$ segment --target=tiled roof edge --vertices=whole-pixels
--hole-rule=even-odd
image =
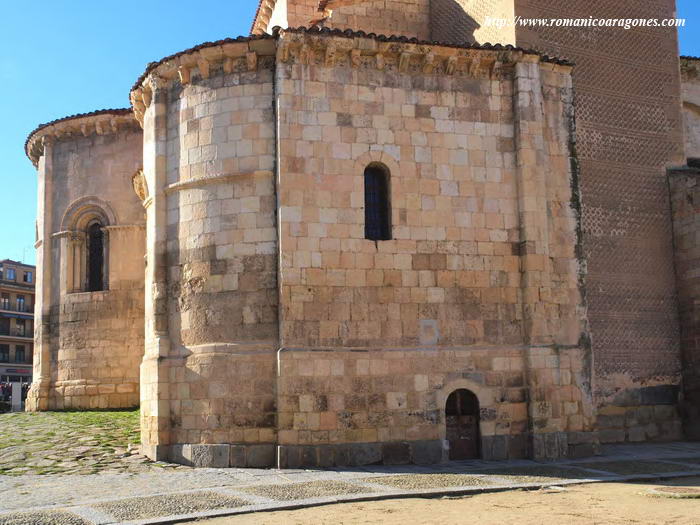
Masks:
[[[404,36],[367,33],[361,30],[357,31],[349,29],[334,29],[318,26],[308,27],[300,26],[302,27],[284,29],[284,32],[314,34],[320,34],[350,38],[370,38],[382,42],[389,42],[410,43],[420,45],[434,45],[442,47],[462,49],[491,50],[503,50],[518,51],[527,54],[532,54],[540,56],[543,62],[555,63],[559,65],[574,66],[573,62],[563,58],[555,57],[548,55],[533,49],[529,49],[511,45],[495,44],[486,43],[482,44],[466,42],[457,44],[438,41],[421,40],[417,38]],[[277,30],[272,33],[276,36]]]
[[[130,108],[103,109],[85,113],[75,114],[57,119],[49,122],[38,125],[35,129],[31,131],[28,135],[24,145],[25,153],[29,158],[29,153],[27,149],[29,142],[33,136],[42,130],[53,125],[70,120],[107,114],[118,115],[125,115],[132,114],[133,110]]]
[[[421,40],[404,36],[375,34],[362,31],[335,29],[315,26],[309,27],[300,26],[300,27],[283,29],[285,32],[335,36],[349,38],[370,38],[382,42],[388,42],[411,43],[421,45],[434,45],[445,47],[462,49],[507,50],[518,51],[528,54],[535,54],[541,56],[543,62],[548,62],[572,67],[574,63],[568,60],[547,55],[532,49],[527,49],[510,45],[494,44],[487,43],[481,44],[467,42],[458,44],[435,41]],[[144,72],[136,81],[130,91],[137,89],[149,73],[165,62],[172,60],[180,56],[195,52],[201,49],[229,43],[244,42],[267,39],[277,39],[282,28],[275,27],[272,34],[241,36],[234,38],[228,38],[211,42],[205,42],[193,47],[165,57],[155,62],[149,63]]]
[[[228,38],[210,42],[205,42],[198,45],[170,55],[159,60],[148,64],[145,71],[138,78],[130,90],[130,92],[138,88],[149,73],[165,62],[172,60],[180,56],[195,52],[201,49],[230,43],[243,42],[247,42],[257,40],[271,39],[276,37],[266,34],[261,35],[241,36],[234,38]]]

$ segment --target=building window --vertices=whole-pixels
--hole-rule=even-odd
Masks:
[[[15,363],[25,363],[26,359],[25,345],[16,345],[15,348]]]
[[[22,295],[17,295],[16,299],[17,311],[20,312],[24,312],[26,311],[25,306],[25,297]]]
[[[0,296],[0,309],[7,310],[11,309],[10,308],[10,297],[8,293],[2,293]]]
[[[0,344],[0,362],[9,363],[9,345],[5,344]]]
[[[24,272],[24,277],[23,279],[25,283],[32,283],[33,281],[33,276],[32,272]]]
[[[387,240],[391,239],[391,209],[389,195],[389,172],[387,168],[382,165],[376,164],[371,164],[365,169],[364,176],[365,200],[365,238],[371,240]]]
[[[94,222],[88,228],[87,242],[88,244],[87,248],[88,256],[87,266],[88,276],[88,291],[92,292],[104,290],[104,236],[100,222]]]
[[[10,281],[14,281],[16,278],[15,268],[8,268],[7,270],[7,274],[6,279]]]
[[[24,319],[16,319],[16,335],[22,337],[26,336],[26,323]]]

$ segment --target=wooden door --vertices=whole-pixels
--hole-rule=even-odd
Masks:
[[[478,459],[480,455],[479,416],[478,400],[473,393],[467,390],[458,390],[449,395],[446,405],[446,438],[449,443],[449,460],[457,460]]]

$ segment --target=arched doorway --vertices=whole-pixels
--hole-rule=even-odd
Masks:
[[[449,443],[449,460],[479,459],[480,455],[479,412],[479,403],[475,393],[465,389],[459,389],[451,393],[447,399],[445,408],[446,424],[446,438]]]

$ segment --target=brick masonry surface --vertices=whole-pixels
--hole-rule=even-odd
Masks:
[[[665,167],[684,164],[676,29],[656,31],[572,28],[540,28],[517,31],[517,44],[572,59],[576,64],[573,76],[576,93],[577,145],[582,197],[582,227],[588,272],[586,293],[593,346],[597,406],[629,411],[617,401],[631,397],[637,389],[649,386],[679,386],[681,368],[677,297],[675,283],[670,209]],[[604,18],[674,18],[675,3],[671,0],[619,2],[611,1],[575,1],[525,0],[516,3],[516,14],[525,17],[586,17],[590,14]],[[665,409],[659,408],[660,421],[649,415],[649,423],[638,423],[638,417],[629,414],[626,425],[602,436],[604,440],[651,439],[669,431]],[[604,430],[606,419],[599,423]]]
[[[675,253],[679,295],[683,368],[683,377],[685,396],[683,404],[687,437],[700,438],[700,311],[697,298],[700,293],[700,281],[698,273],[700,262],[700,170],[692,168],[670,170],[669,176],[673,217]]]

